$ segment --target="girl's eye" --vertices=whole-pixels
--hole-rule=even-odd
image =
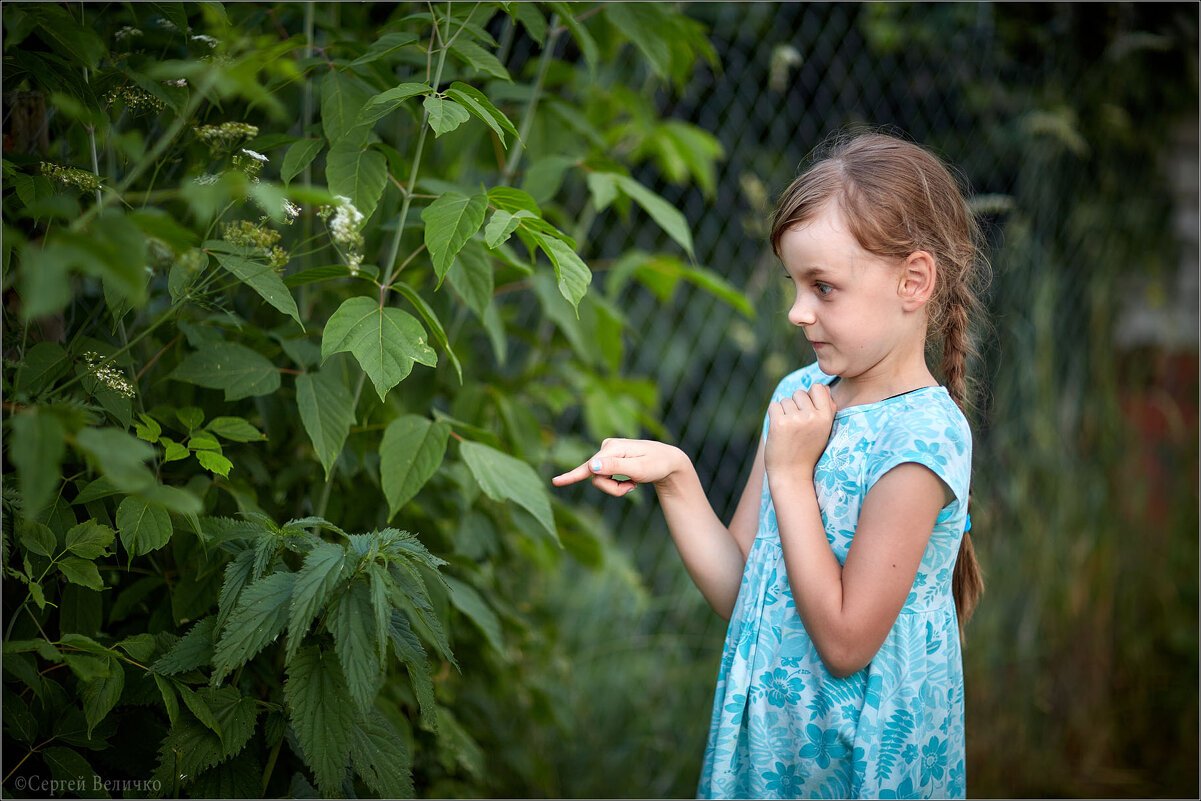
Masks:
[[[822,282],[818,282],[815,284],[815,288],[819,295],[824,296],[828,295],[833,289],[831,286]]]

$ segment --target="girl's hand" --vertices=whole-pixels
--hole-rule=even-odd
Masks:
[[[564,486],[590,478],[595,486],[602,491],[617,497],[624,496],[641,484],[647,483],[664,484],[688,459],[679,448],[655,441],[620,439],[605,439],[600,450],[586,462],[573,470],[553,478],[552,483],[556,486]]]
[[[801,475],[812,479],[813,471],[828,442],[836,409],[836,405],[826,384],[813,385],[808,393],[799,389],[793,395],[769,406],[769,427],[765,453],[766,473]]]

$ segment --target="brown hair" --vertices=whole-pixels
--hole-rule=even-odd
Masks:
[[[787,230],[816,216],[829,201],[837,202],[857,243],[867,251],[884,258],[901,259],[920,249],[933,255],[938,273],[928,310],[927,350],[938,361],[947,391],[965,413],[972,406],[967,363],[976,350],[969,334],[969,321],[979,309],[978,293],[987,282],[991,270],[983,252],[980,228],[965,199],[956,175],[935,155],[915,144],[881,132],[836,134],[815,151],[816,161],[784,191],[773,214],[770,241],[778,257],[781,237]],[[969,534],[964,533],[955,567],[953,589],[961,633],[983,589],[983,580]]]

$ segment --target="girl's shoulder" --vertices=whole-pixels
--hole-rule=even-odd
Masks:
[[[788,397],[798,390],[808,390],[816,384],[828,384],[835,378],[822,372],[816,361],[790,373],[780,380],[775,389],[771,398],[772,402],[777,402],[783,398]]]

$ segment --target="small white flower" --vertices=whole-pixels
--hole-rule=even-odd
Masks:
[[[218,181],[221,176],[217,174],[207,173],[195,178],[194,182],[202,186],[212,185]]]
[[[141,36],[144,34],[140,29],[126,25],[114,33],[114,39],[119,41],[128,37]]]
[[[170,86],[183,87],[188,85],[187,79],[183,78],[175,80],[169,80],[163,81],[164,84]]]
[[[290,222],[299,216],[300,211],[300,207],[289,200],[285,199],[284,198],[282,207],[283,213],[288,222]]]
[[[165,18],[160,18],[158,21],[158,25],[162,28],[169,31],[177,31],[178,29],[176,25],[169,20]]]
[[[260,153],[246,148],[242,148],[241,153],[245,154],[261,162],[268,162],[270,158]]]
[[[191,41],[198,41],[213,47],[219,44],[219,40],[211,36],[200,34],[190,36]]]

